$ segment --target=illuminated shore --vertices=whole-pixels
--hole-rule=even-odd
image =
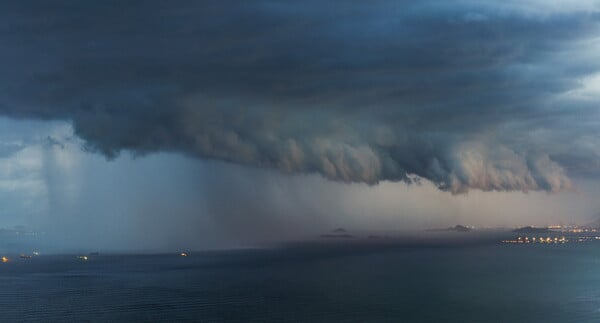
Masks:
[[[600,240],[600,236],[572,236],[574,237],[557,236],[549,237],[551,236],[543,237],[540,236],[536,237],[531,237],[527,236],[523,237],[520,236],[516,238],[508,240],[502,240],[501,243],[518,244],[554,244],[575,243],[579,243],[596,241]]]

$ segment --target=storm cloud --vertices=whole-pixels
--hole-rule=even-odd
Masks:
[[[600,174],[598,135],[600,84],[600,8],[596,2],[545,2],[409,1],[350,1],[325,3],[310,1],[220,1],[216,2],[156,1],[20,1],[0,3],[0,114],[9,118],[71,121],[75,134],[85,141],[85,148],[113,158],[125,149],[136,154],[172,152],[292,173],[317,173],[328,179],[345,182],[416,181],[425,178],[441,189],[459,193],[474,189],[486,190],[557,191],[572,188],[571,177],[583,174]],[[17,149],[7,143],[0,150]]]

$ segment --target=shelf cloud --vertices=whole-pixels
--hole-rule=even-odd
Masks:
[[[157,1],[49,2],[23,1],[0,4],[0,116],[21,119],[67,120],[88,149],[115,158],[123,149],[138,154],[170,152],[263,168],[273,168],[285,173],[315,173],[336,181],[375,184],[381,181],[415,182],[425,178],[441,189],[461,194],[471,189],[507,191],[556,191],[573,189],[572,177],[600,174],[598,136],[600,87],[597,82],[600,71],[600,8],[596,2],[545,2],[409,1],[349,1],[333,4],[311,1],[225,1],[211,2]],[[2,144],[0,154],[16,149],[15,144]]]

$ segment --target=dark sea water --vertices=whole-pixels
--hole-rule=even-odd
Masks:
[[[174,255],[145,255],[141,256],[101,255],[82,262],[72,256],[39,256],[32,259],[13,259],[8,263],[0,263],[0,321],[128,321],[283,322],[551,322],[600,322],[600,243],[555,245],[489,245],[485,246],[400,248],[384,250],[368,250],[308,248],[191,253],[189,257]]]

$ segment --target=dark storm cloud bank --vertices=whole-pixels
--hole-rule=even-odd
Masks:
[[[600,12],[591,7],[522,5],[517,2],[488,3],[456,2],[349,1],[326,4],[315,1],[123,2],[43,1],[21,1],[0,4],[0,37],[2,72],[0,79],[0,113],[10,117],[72,120],[76,134],[87,141],[87,147],[113,157],[123,149],[141,153],[168,151],[297,173],[318,173],[327,178],[348,182],[411,181],[426,177],[442,189],[460,193],[471,188],[486,190],[560,190],[572,187],[568,175],[582,171],[598,173],[598,149],[589,143],[597,140],[597,109],[594,99],[568,94],[583,87],[582,80],[600,69],[594,38],[599,35]]]

